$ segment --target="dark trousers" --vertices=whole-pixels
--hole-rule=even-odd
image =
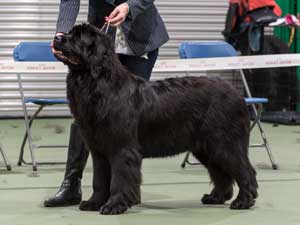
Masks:
[[[65,179],[68,178],[77,177],[82,178],[82,174],[86,164],[88,158],[89,152],[85,150],[83,141],[75,121],[71,125],[69,144],[67,162],[65,174]],[[147,57],[142,57],[126,55],[119,54],[119,59],[123,65],[127,67],[128,70],[134,74],[144,78],[144,79],[149,80],[155,63],[158,55],[158,49],[157,49],[147,54]]]
[[[129,71],[136,75],[137,75],[144,78],[144,79],[149,80],[155,63],[158,55],[158,49],[155,50],[147,54],[147,58],[143,57],[136,56],[132,56],[119,54],[119,59],[123,65],[127,67]]]

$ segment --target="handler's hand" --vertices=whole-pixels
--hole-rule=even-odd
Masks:
[[[52,39],[51,46],[50,44],[53,54],[60,55],[62,55],[62,52],[60,51],[55,50],[55,49],[53,45],[53,41]],[[56,36],[64,35],[64,33],[56,33],[55,37]]]
[[[120,25],[121,23],[125,21],[126,17],[129,12],[129,7],[127,3],[123,3],[119,5],[111,12],[111,14],[107,17],[106,18],[107,23],[109,21],[111,26],[116,27]]]

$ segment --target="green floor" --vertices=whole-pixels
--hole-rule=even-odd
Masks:
[[[54,166],[40,166],[37,174],[33,174],[30,166],[17,167],[16,164],[24,127],[22,120],[0,120],[0,141],[4,147],[13,167],[11,172],[6,172],[1,157],[0,172],[0,225],[94,225],[115,225],[119,224],[130,225],[145,225],[150,224],[173,225],[178,224],[185,225],[220,224],[227,225],[260,224],[300,225],[300,126],[282,126],[274,127],[270,124],[263,124],[270,142],[273,153],[280,169],[276,171],[270,169],[270,164],[264,149],[250,149],[250,159],[257,170],[260,195],[254,208],[250,210],[240,211],[233,211],[229,209],[228,204],[224,206],[204,206],[199,202],[202,194],[209,192],[211,187],[206,170],[200,166],[189,166],[183,170],[180,165],[183,155],[168,159],[144,160],[143,169],[142,204],[131,209],[125,215],[115,216],[102,216],[95,212],[80,212],[77,207],[54,208],[50,209],[42,207],[43,200],[55,193],[63,177],[64,171],[64,165]],[[69,130],[70,119],[55,119],[50,120],[42,119],[37,122],[34,128],[34,140],[38,143],[67,143]],[[39,150],[36,156],[38,160],[64,161],[66,157],[66,150]],[[90,160],[84,174],[83,185],[84,200],[91,194],[91,163]],[[252,142],[257,142],[259,138],[257,131],[252,134]]]

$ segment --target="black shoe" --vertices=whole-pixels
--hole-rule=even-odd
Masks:
[[[82,174],[86,164],[88,157],[89,153],[85,149],[84,143],[80,134],[79,128],[76,123],[72,123],[70,131],[70,136],[68,152],[68,157],[66,165],[66,169],[64,179],[60,188],[54,197],[47,199],[44,203],[44,207],[49,207],[66,206],[75,205],[80,203],[82,198],[81,186],[81,182]]]
[[[79,180],[78,178],[76,182],[71,182],[70,180],[66,179],[65,179],[62,184],[59,190],[55,195],[55,196],[48,199],[44,201],[44,206],[47,207],[52,207],[67,206],[76,205],[80,203],[82,199],[81,185],[80,178]]]

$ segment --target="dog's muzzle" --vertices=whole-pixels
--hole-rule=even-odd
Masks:
[[[55,35],[53,44],[55,49],[56,50],[60,51],[62,48],[63,43],[65,43],[66,39],[64,36],[65,35],[59,35],[57,36],[56,37]]]

